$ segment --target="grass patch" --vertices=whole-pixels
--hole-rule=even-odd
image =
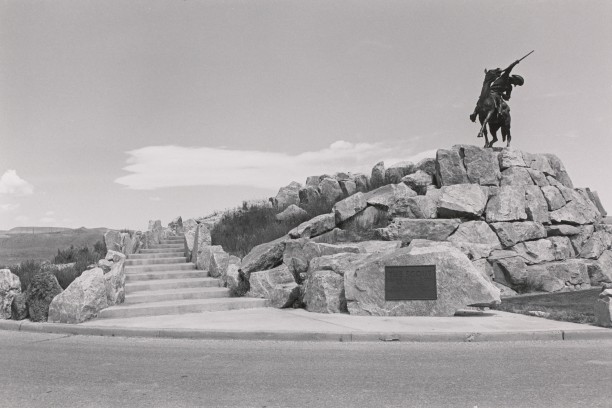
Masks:
[[[53,260],[53,264],[61,264],[74,263],[74,265],[60,269],[52,265],[48,265],[44,267],[55,275],[62,289],[66,289],[70,284],[86,270],[89,265],[95,264],[106,255],[106,246],[104,241],[98,241],[94,245],[92,250],[86,247],[76,248],[73,246],[64,250],[59,250]],[[16,265],[5,267],[18,276],[21,282],[22,292],[26,291],[35,275],[43,269],[43,264],[36,260],[27,260]]]
[[[496,305],[495,309],[508,312],[526,314],[530,311],[539,311],[550,313],[549,319],[576,323],[589,324],[595,324],[594,309],[594,305],[601,290],[600,288],[589,289],[577,291],[546,294],[517,296],[503,299],[500,305]]]
[[[303,207],[308,214],[283,221],[276,220],[276,209],[262,203],[251,204],[244,202],[242,207],[226,212],[211,232],[212,245],[221,245],[226,252],[242,258],[250,252],[252,248],[260,244],[270,242],[283,236],[303,222],[308,220],[318,215],[331,212],[332,205],[323,203]]]

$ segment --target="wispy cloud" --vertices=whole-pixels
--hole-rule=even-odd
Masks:
[[[419,154],[415,159],[415,152],[409,141],[392,144],[388,143],[352,143],[344,141],[337,141],[322,150],[292,154],[273,152],[204,147],[160,146],[150,146],[126,152],[129,156],[125,170],[130,173],[114,181],[131,189],[150,190],[167,187],[186,186],[246,186],[276,189],[293,181],[304,182],[307,176],[342,171],[363,172],[369,174],[373,165],[382,159],[388,165],[404,160],[416,161],[423,157],[436,155],[434,150]]]
[[[0,194],[21,195],[28,195],[33,193],[33,186],[22,178],[18,176],[17,172],[13,169],[8,169],[0,178]]]
[[[6,212],[15,210],[19,208],[20,206],[20,204],[16,203],[9,203],[5,204],[0,204],[0,211],[4,211]]]

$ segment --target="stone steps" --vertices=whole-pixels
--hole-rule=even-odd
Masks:
[[[231,298],[228,289],[223,287],[220,280],[208,276],[207,272],[196,269],[195,264],[188,262],[184,254],[184,237],[164,239],[159,245],[128,255],[125,266],[126,278],[124,303],[103,310],[99,313],[98,318],[123,318],[143,316],[168,315],[230,310],[259,307],[266,307],[268,303],[267,299],[244,298]]]
[[[169,280],[176,279],[203,278],[208,277],[207,273],[203,271],[193,269],[195,270],[181,271],[183,270],[165,271],[154,272],[136,273],[130,273],[126,274],[126,283],[129,282],[129,283],[141,281]]]
[[[127,259],[125,263],[126,266],[150,265],[157,264],[172,264],[187,263],[187,258],[183,256],[181,257],[155,257],[151,259],[146,258],[136,259]]]
[[[146,316],[161,315],[172,315],[188,313],[210,312],[262,307],[266,307],[268,303],[267,299],[249,298],[214,298],[212,299],[193,299],[153,302],[133,304],[125,304],[104,309],[99,313],[99,318],[120,318]]]
[[[162,264],[146,265],[126,266],[125,268],[126,274],[147,272],[166,271],[191,270],[195,270],[195,264],[191,263],[173,264]]]
[[[167,290],[149,291],[135,292],[129,295],[126,295],[124,305],[131,304],[153,302],[157,302],[177,300],[194,299],[223,298],[229,297],[229,289],[221,287],[204,287],[202,288],[172,289]]]
[[[139,291],[156,290],[202,287],[220,287],[220,281],[215,278],[207,277],[203,278],[167,279],[141,281],[126,283],[125,288],[127,294]]]

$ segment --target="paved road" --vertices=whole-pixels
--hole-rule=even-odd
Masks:
[[[175,340],[70,336],[0,331],[0,406],[35,407],[97,406],[130,407],[411,407],[445,406],[450,407],[610,407],[612,402],[612,341],[554,342],[456,343],[319,343]]]

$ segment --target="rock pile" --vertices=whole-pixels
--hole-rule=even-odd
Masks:
[[[561,160],[553,154],[533,154],[508,148],[483,149],[473,146],[460,145],[438,151],[435,158],[426,159],[416,164],[405,162],[386,168],[382,162],[375,165],[369,177],[347,173],[309,177],[303,187],[296,183],[282,189],[272,201],[280,212],[291,205],[303,207],[318,199],[335,203],[332,212],[315,217],[301,224],[281,239],[257,247],[241,262],[241,269],[248,275],[286,267],[299,287],[300,298],[294,304],[303,303],[308,310],[323,312],[346,312],[360,314],[413,314],[446,315],[462,305],[491,303],[499,300],[499,291],[505,296],[519,292],[540,291],[553,292],[582,289],[612,281],[612,226],[601,223],[606,214],[596,192],[586,188],[575,188]],[[381,299],[384,265],[396,263],[411,265],[426,261],[437,265],[440,300],[436,305],[385,301]],[[286,274],[272,273],[266,278],[267,285],[280,291],[289,284]],[[393,247],[375,247],[372,240],[388,241]],[[294,298],[296,289],[286,290],[288,300]],[[451,280],[450,269],[463,271]],[[260,290],[250,290],[252,296],[265,296]],[[455,295],[462,291],[469,294],[460,299]]]

